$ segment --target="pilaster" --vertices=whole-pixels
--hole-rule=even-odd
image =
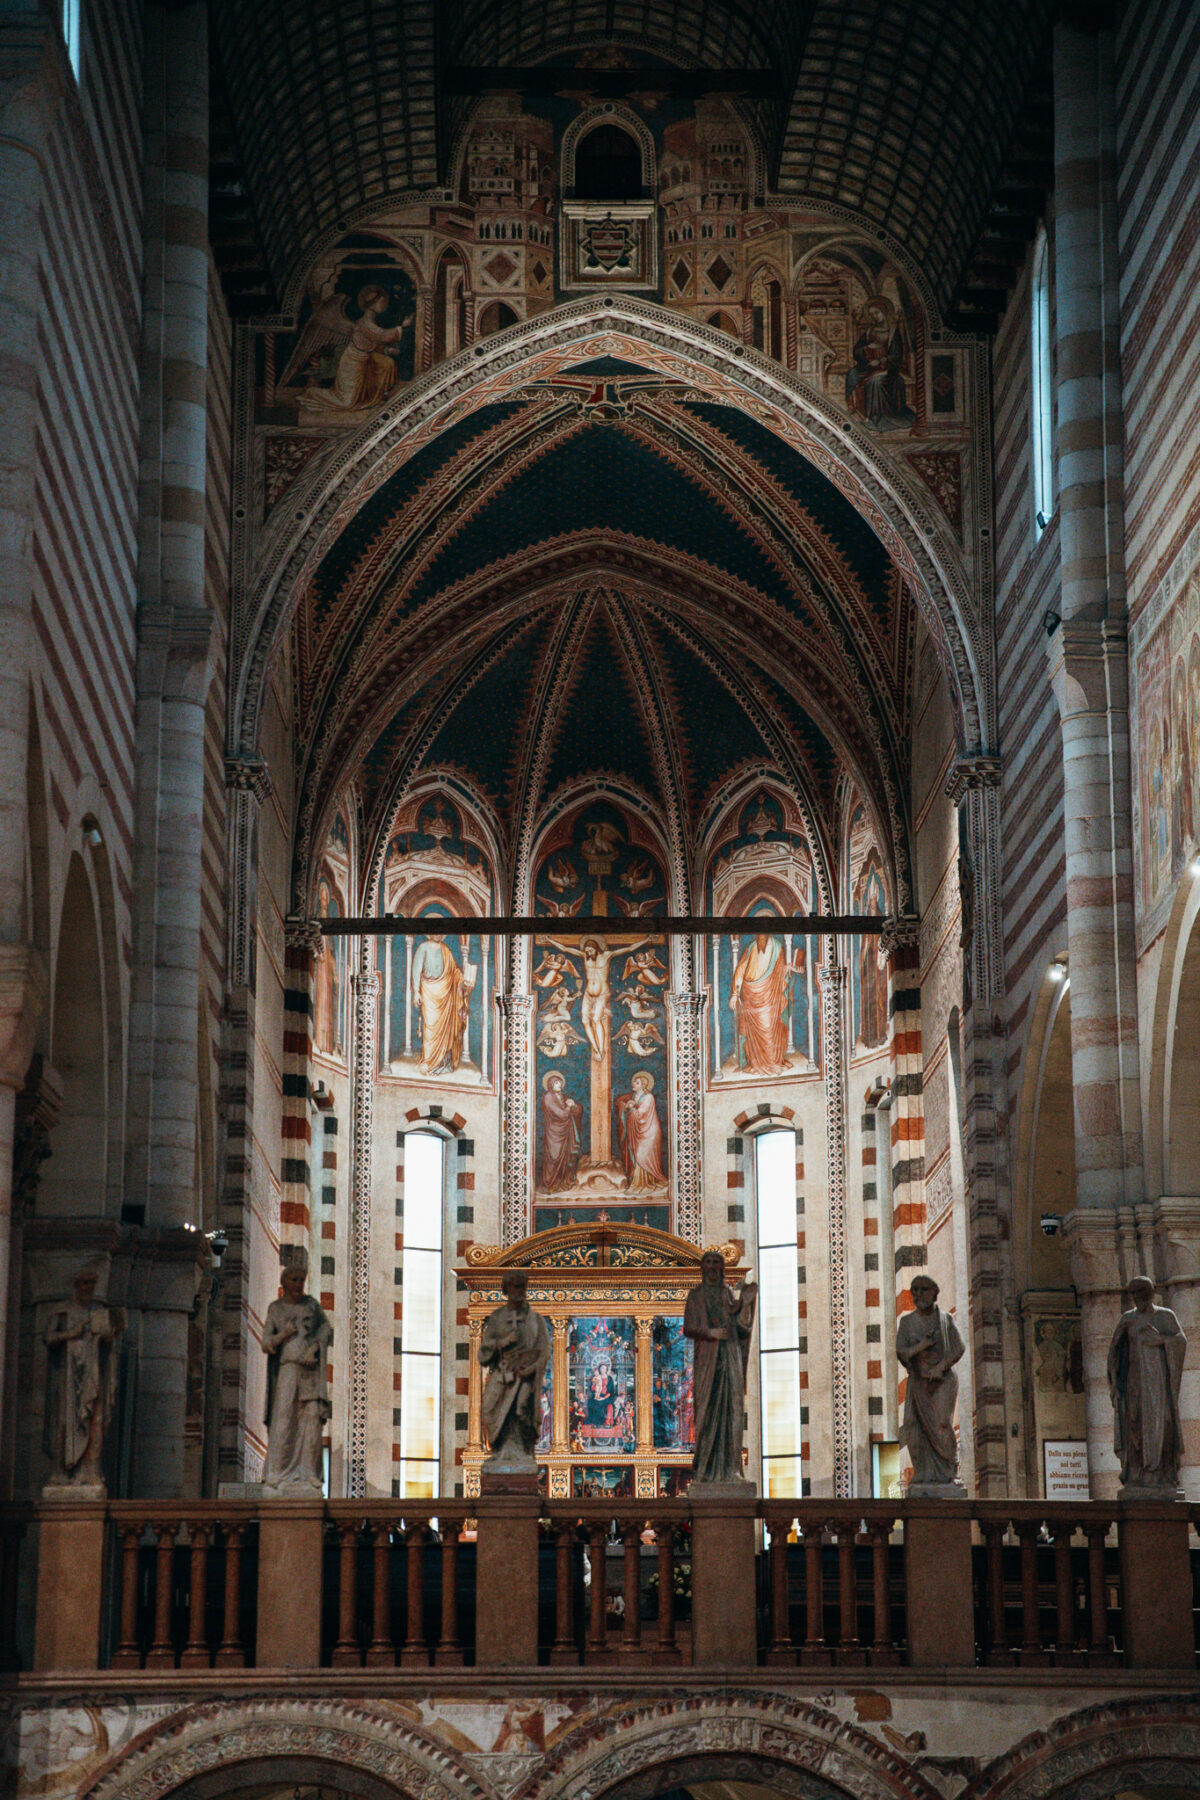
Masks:
[[[372,1224],[373,1104],[376,1075],[380,977],[372,962],[374,939],[366,938],[358,946],[358,967],[352,978],[353,1010],[353,1046],[351,1079],[350,1280],[350,1312],[347,1348],[349,1359],[349,1416],[346,1443],[347,1497],[358,1498],[367,1493],[367,1436],[370,1328],[370,1259]]]
[[[703,1016],[707,992],[668,992],[666,996],[670,1036],[669,1053],[674,1074],[673,1137],[673,1185],[675,1196],[675,1232],[698,1245],[702,1241],[703,1223],[701,1077]]]
[[[852,1495],[854,1462],[846,1226],[846,1073],[845,1069],[847,972],[844,965],[831,962],[819,966],[822,1016],[822,1038],[827,1125],[828,1205],[828,1244],[832,1370],[831,1404],[833,1417],[834,1497],[841,1498]]]
[[[531,1054],[530,1037],[536,997],[522,992],[496,996],[502,1025],[501,1198],[501,1232],[504,1245],[518,1241],[530,1230],[530,1176],[532,1137]]]

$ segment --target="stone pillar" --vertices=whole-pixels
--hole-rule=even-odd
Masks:
[[[880,950],[889,968],[889,1056],[891,1065],[890,1150],[895,1311],[897,1319],[913,1307],[910,1286],[913,1273],[922,1269],[927,1261],[925,1227],[923,1053],[920,976],[920,920],[914,915],[900,915],[887,920],[880,936]],[[897,1408],[902,1411],[907,1377],[897,1368]]]
[[[5,1395],[4,1361],[8,1338],[11,1177],[16,1094],[25,1080],[37,1017],[45,998],[45,974],[36,951],[26,941],[27,761],[32,670],[33,524],[37,465],[39,270],[41,255],[40,191],[42,154],[62,93],[59,53],[46,17],[31,7],[8,9],[0,29],[0,341],[0,413],[4,422],[0,438],[0,1405]]]
[[[822,1046],[827,1122],[828,1206],[828,1243],[832,1377],[831,1399],[835,1498],[851,1497],[853,1486],[854,1454],[846,1234],[846,1129],[845,1008],[847,973],[845,965],[830,961],[819,967],[822,1014]]]
[[[353,1008],[350,1205],[350,1317],[347,1337],[349,1414],[346,1442],[347,1495],[354,1499],[367,1494],[367,1440],[370,1321],[369,1310],[372,1219],[373,1106],[377,1064],[377,1041],[380,977],[374,965],[374,938],[358,940],[358,966],[352,978]]]
[[[1000,900],[999,809],[1002,763],[998,757],[980,755],[956,761],[944,791],[958,809],[966,855],[960,868],[963,967],[962,1050],[964,1196],[969,1290],[960,1303],[960,1321],[971,1352],[975,1485],[980,1497],[1004,1497],[1008,1491],[1007,1452],[1007,1411],[1004,1372],[1004,1263],[1000,1226],[1001,1207],[1010,1194],[1007,1155],[1003,942]],[[965,1434],[967,1423],[960,1410],[960,1424]]]
[[[205,605],[205,482],[208,264],[207,253],[208,98],[206,14],[200,0],[146,7],[144,137],[145,247],[141,389],[135,748],[135,844],[126,1199],[142,1208],[151,1232],[177,1232],[198,1216],[195,1175],[202,893],[203,750],[213,620]],[[180,1492],[190,1311],[195,1289],[186,1269],[177,1265],[140,1328],[137,1463],[143,1493]]]
[[[674,1230],[681,1236],[698,1244],[703,1241],[703,1214],[701,1084],[703,1012],[707,997],[706,992],[670,992],[666,995],[670,1037],[669,1057],[674,1076],[674,1091],[672,1129],[672,1184],[675,1197]]]
[[[1142,1199],[1143,1183],[1133,915],[1132,835],[1123,508],[1122,421],[1111,33],[1098,10],[1094,28],[1076,10],[1055,28],[1053,66],[1055,99],[1055,237],[1059,528],[1062,623],[1049,639],[1050,672],[1061,718],[1064,786],[1064,831],[1078,1219],[1069,1236],[1073,1278],[1080,1295],[1089,1447],[1094,1493],[1111,1493],[1111,1425],[1102,1357],[1120,1302],[1112,1284],[1133,1271],[1120,1267],[1119,1224]]]
[[[531,1059],[531,1028],[536,1003],[534,995],[518,993],[496,996],[502,1024],[501,1073],[501,1233],[504,1246],[516,1242],[531,1229],[530,1207],[533,1101],[530,1091]]]

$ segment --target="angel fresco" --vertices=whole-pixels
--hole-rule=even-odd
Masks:
[[[326,273],[320,285],[310,287],[311,311],[278,384],[279,391],[300,387],[299,405],[310,412],[343,413],[372,407],[385,400],[401,380],[411,377],[414,316],[411,283],[401,269],[389,268],[378,253],[373,259],[372,279],[354,279],[368,270],[346,267]]]

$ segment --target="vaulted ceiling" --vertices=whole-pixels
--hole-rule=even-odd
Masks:
[[[563,65],[563,86],[600,89],[622,62],[637,67],[639,89],[688,79],[740,94],[764,136],[773,186],[842,207],[893,236],[923,268],[943,310],[955,301],[971,255],[986,241],[988,205],[998,202],[1010,222],[1006,236],[992,229],[986,279],[996,282],[999,246],[1012,240],[1013,148],[1048,36],[1051,0],[970,6],[956,0],[477,0],[230,0],[212,0],[213,35],[219,74],[214,136],[214,228],[231,293],[263,311],[320,235],[380,196],[445,183],[457,125],[482,87],[546,78],[545,63]]]

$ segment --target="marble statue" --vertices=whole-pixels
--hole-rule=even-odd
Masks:
[[[1174,1311],[1154,1304],[1155,1283],[1143,1274],[1129,1280],[1128,1291],[1135,1304],[1120,1317],[1112,1338],[1107,1361],[1108,1383],[1114,1411],[1114,1447],[1121,1463],[1122,1495],[1163,1497],[1177,1494],[1183,1447],[1179,1397],[1187,1341]]]
[[[72,1301],[53,1307],[43,1336],[48,1353],[48,1379],[43,1446],[53,1465],[48,1490],[70,1488],[75,1496],[86,1490],[101,1498],[106,1488],[101,1466],[106,1433],[112,1415],[117,1375],[116,1341],[126,1328],[123,1309],[95,1303],[98,1271],[89,1265],[76,1276]]]
[[[937,1307],[938,1285],[929,1275],[920,1274],[910,1282],[915,1309],[902,1317],[897,1332],[897,1359],[907,1373],[905,1407],[900,1439],[912,1459],[913,1476],[907,1491],[910,1497],[959,1498],[967,1494],[957,1479],[957,1448],[954,1419],[959,1383],[953,1368],[966,1350],[951,1316]]]
[[[327,1352],[333,1337],[333,1326],[314,1297],[305,1293],[305,1270],[292,1264],[282,1272],[283,1295],[268,1306],[261,1344],[268,1357],[268,1385],[266,1415],[269,1440],[261,1484],[266,1495],[294,1497],[320,1496],[323,1492],[322,1436],[331,1411],[327,1388]]]
[[[737,1293],[725,1282],[725,1262],[719,1251],[707,1251],[701,1260],[701,1283],[690,1291],[685,1304],[683,1332],[693,1342],[695,1447],[692,1465],[695,1483],[744,1484],[742,1457],[748,1344],[753,1328],[758,1290],[756,1284],[745,1281]]]
[[[523,1269],[506,1270],[501,1282],[505,1302],[491,1313],[483,1324],[479,1352],[480,1362],[488,1372],[482,1397],[482,1415],[492,1453],[482,1467],[495,1473],[534,1473],[536,1466],[533,1452],[539,1435],[541,1397],[545,1371],[551,1355],[550,1333],[545,1320],[531,1310],[528,1299],[528,1275]]]

